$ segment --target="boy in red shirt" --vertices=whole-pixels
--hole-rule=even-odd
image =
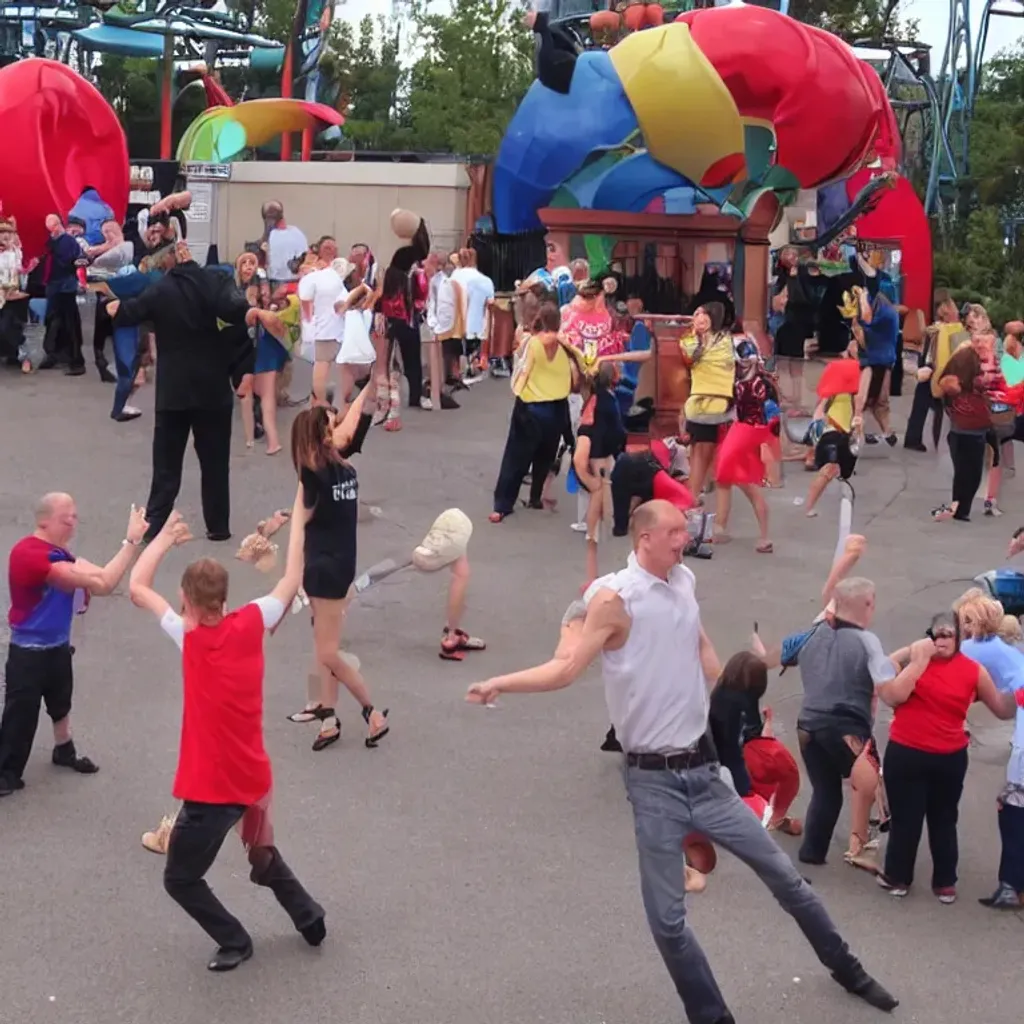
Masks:
[[[325,938],[324,911],[297,880],[275,846],[270,814],[272,771],[263,743],[263,637],[278,626],[301,583],[306,515],[300,492],[293,510],[285,573],[271,594],[230,612],[226,611],[228,572],[215,560],[202,558],[187,567],[181,580],[181,615],[152,588],[155,572],[169,549],[190,539],[188,527],[176,512],[144,552],[130,576],[132,602],[156,614],[163,630],[182,649],[183,707],[180,754],[173,793],[183,803],[169,840],[164,877],[165,889],[219,946],[207,967],[213,971],[230,971],[253,955],[252,939],[239,921],[220,903],[204,879],[229,831],[237,826],[251,866],[250,880],[271,890],[307,943],[317,947]]]

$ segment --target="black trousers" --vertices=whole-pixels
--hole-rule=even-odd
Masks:
[[[19,349],[25,342],[24,330],[28,320],[29,310],[29,299],[25,298],[6,302],[0,310],[0,359],[12,363],[18,362]]]
[[[955,753],[941,754],[924,752],[890,740],[885,752],[883,770],[891,818],[884,870],[886,878],[893,884],[908,887],[912,884],[918,848],[925,823],[933,862],[932,889],[954,887],[957,880],[958,854],[958,810],[968,763],[967,747]]]
[[[61,292],[48,297],[45,325],[44,350],[47,358],[67,364],[70,369],[84,368],[82,327],[76,292]]]
[[[937,450],[941,434],[943,414],[943,405],[941,399],[936,399],[931,395],[931,381],[917,382],[914,393],[912,406],[905,433],[905,447],[914,447],[922,445],[926,421],[929,411],[933,413],[932,428],[933,445]]]
[[[0,727],[0,775],[10,784],[22,779],[32,748],[38,725],[41,704],[45,703],[48,715],[56,723],[70,714],[73,688],[72,655],[69,644],[51,648],[25,648],[12,643],[9,647],[5,672],[6,680],[6,695]]]
[[[391,342],[398,345],[401,356],[404,375],[408,383],[409,393],[409,407],[418,409],[422,396],[423,382],[420,332],[404,320],[396,319],[388,319],[388,331]]]
[[[972,503],[981,484],[984,472],[986,437],[982,435],[966,434],[950,430],[947,436],[953,467],[952,501],[957,503],[957,510],[953,518],[963,521],[969,520]]]
[[[495,512],[507,514],[513,512],[525,474],[531,472],[530,505],[539,505],[547,476],[554,462],[568,412],[566,400],[536,403],[527,403],[516,397],[511,416],[508,434],[495,490],[493,507]]]
[[[843,805],[843,780],[848,777],[857,757],[845,741],[844,735],[853,735],[836,728],[809,731],[797,728],[801,754],[812,789],[812,795],[805,818],[803,839],[799,852],[799,859],[808,863],[824,863]]]
[[[998,812],[999,829],[1002,842],[1002,849],[999,872],[999,881],[1009,885],[1019,893],[1024,894],[1024,808],[1004,805]]]
[[[156,411],[153,440],[153,477],[147,508],[148,527],[147,540],[155,537],[169,517],[180,490],[184,454],[190,433],[200,465],[203,515],[207,531],[210,535],[224,536],[229,534],[230,503],[229,473],[232,406],[216,409],[166,410]]]
[[[243,805],[206,804],[186,801],[180,810],[170,837],[164,873],[164,889],[203,929],[220,948],[244,949],[251,945],[251,938],[246,930],[215,896],[204,877],[214,862],[228,833],[239,823],[246,811]],[[250,879],[253,883],[270,889],[298,931],[308,927],[324,916],[324,911],[301,885],[275,847],[253,847],[248,854],[252,868]]]
[[[95,312],[95,320],[93,340],[94,355],[96,368],[101,371],[109,369],[109,363],[105,350],[107,339],[113,339],[113,322],[106,310],[107,300],[100,296],[97,302]]]

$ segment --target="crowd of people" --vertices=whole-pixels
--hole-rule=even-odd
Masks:
[[[571,525],[586,538],[585,586],[563,617],[558,645],[548,663],[472,685],[466,699],[491,706],[500,695],[567,687],[600,657],[611,726],[601,748],[624,755],[647,921],[691,1022],[729,1024],[734,1018],[686,918],[685,894],[706,890],[721,846],[754,868],[841,987],[886,1012],[898,1004],[851,953],[824,906],[771,833],[800,836],[799,863],[825,864],[850,780],[850,829],[844,861],[874,874],[892,897],[908,896],[925,823],[932,859],[931,891],[942,904],[957,900],[959,805],[968,768],[968,713],[975,701],[1016,726],[997,818],[1003,846],[995,891],[980,901],[995,910],[1024,908],[1024,652],[1019,625],[991,595],[974,588],[932,621],[925,636],[887,655],[874,632],[875,585],[853,573],[867,542],[844,527],[816,621],[773,646],[758,636],[723,665],[701,620],[693,573],[681,562],[715,507],[712,543],[728,543],[732,490],[743,492],[756,514],[758,554],[773,554],[764,488],[778,485],[782,460],[801,459],[814,474],[803,510],[811,516],[830,480],[851,480],[861,445],[898,442],[887,410],[893,374],[903,375],[898,304],[880,287],[857,284],[843,300],[846,342],[815,385],[818,402],[795,442],[786,437],[783,420],[800,422],[804,364],[815,348],[798,305],[816,271],[782,254],[773,335],[740,329],[727,291],[711,290],[680,315],[680,355],[690,383],[675,437],[634,444],[654,412],[636,400],[639,374],[656,349],[641,303],[610,268],[593,268],[548,242],[546,264],[516,286],[516,338],[511,366],[488,347],[494,288],[471,247],[450,255],[432,249],[426,226],[415,214],[395,210],[391,226],[403,243],[384,268],[361,242],[344,259],[333,236],[310,242],[275,200],[263,206],[264,235],[227,267],[197,266],[184,231],[188,193],[176,193],[145,212],[142,255],[110,217],[100,219],[101,242],[74,242],[69,217],[49,217],[45,286],[46,360],[40,365],[84,370],[78,295],[85,282],[103,292],[97,315],[97,367],[115,382],[114,420],[140,416],[128,403],[146,353],[155,361],[153,476],[147,507],[132,510],[122,546],[102,567],[71,553],[78,512],[69,494],[48,494],[35,508],[35,528],[10,553],[11,634],[0,736],[0,797],[21,791],[42,706],[54,724],[53,763],[87,775],[98,770],[72,739],[72,623],[91,598],[111,594],[127,574],[132,602],[153,614],[182,653],[184,716],[174,794],[181,807],[143,842],[166,857],[164,888],[217,944],[208,968],[230,971],[252,956],[252,939],[203,881],[228,831],[238,826],[256,884],[270,889],[310,946],[326,938],[325,911],[295,877],[276,846],[271,817],[272,771],[263,743],[263,645],[291,607],[309,607],[314,665],[305,704],[289,720],[316,725],[315,752],[340,740],[339,683],[358,703],[371,749],[390,735],[389,709],[375,705],[357,659],[339,649],[349,603],[374,580],[405,567],[452,570],[439,655],[455,662],[486,645],[464,630],[470,524],[459,510],[444,512],[410,559],[357,573],[358,455],[375,424],[392,433],[401,428],[401,376],[407,381],[409,408],[431,409],[423,372],[425,357],[444,408],[458,408],[452,392],[487,373],[509,377],[514,398],[489,521],[499,525],[519,509],[555,510],[554,483],[565,457],[579,500]],[[960,311],[941,291],[921,359],[905,447],[919,452],[927,413],[949,415],[954,496],[933,517],[966,521],[989,457],[985,513],[998,516],[1000,472],[1012,440],[1024,440],[1024,325],[1008,324],[1001,350],[983,308]],[[175,508],[189,436],[199,456],[206,535],[214,543],[231,538],[229,456],[234,404],[239,402],[247,448],[263,437],[269,457],[285,449],[277,411],[290,399],[289,363],[300,356],[313,364],[311,393],[289,425],[295,499],[247,538],[250,561],[273,563],[271,536],[289,529],[285,573],[267,596],[229,612],[225,566],[206,556],[186,566],[177,603],[153,589],[159,563],[193,535]],[[801,784],[797,758],[775,734],[766,697],[770,670],[798,667],[804,684],[796,736],[811,794],[804,821],[792,812]],[[603,529],[633,539],[626,568],[602,576],[598,556]],[[32,301],[21,278],[36,272],[15,251],[1,283],[9,306]],[[25,321],[13,313],[3,320],[9,361],[21,367],[26,355],[16,335]],[[884,755],[875,741],[878,702],[894,709]],[[100,359],[107,336],[114,338],[115,376]],[[870,411],[880,432],[863,430]]]

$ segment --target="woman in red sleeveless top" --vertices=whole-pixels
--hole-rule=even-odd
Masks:
[[[935,617],[927,634],[934,642],[935,651],[926,669],[908,691],[896,692],[889,683],[879,689],[880,698],[895,708],[883,765],[891,818],[884,870],[878,880],[894,897],[906,896],[912,883],[917,852],[925,821],[933,863],[932,890],[941,903],[955,902],[958,859],[958,808],[968,763],[966,720],[969,707],[979,699],[999,717],[1004,717],[1005,702],[985,668],[960,653],[960,631],[956,615],[945,613]],[[898,665],[909,659],[909,647],[892,655]]]

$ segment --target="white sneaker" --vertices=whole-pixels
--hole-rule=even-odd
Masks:
[[[570,523],[570,527],[573,531],[585,533],[587,530],[587,525],[585,521]]]
[[[419,407],[425,411],[432,411],[434,407],[431,398],[424,396],[419,400]]]
[[[142,411],[136,407],[126,404],[123,408],[123,413],[132,416],[142,416]]]

